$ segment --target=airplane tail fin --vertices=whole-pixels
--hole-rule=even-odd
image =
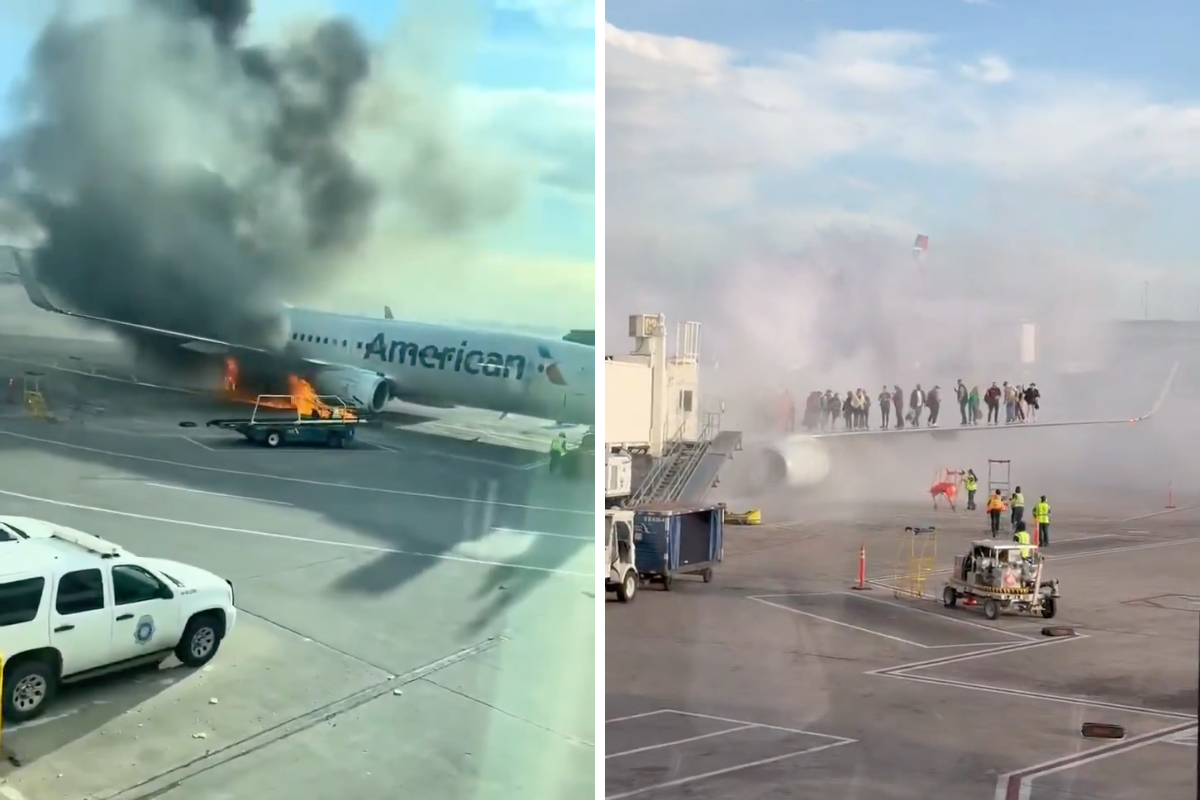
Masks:
[[[31,302],[36,306],[46,311],[57,313],[64,313],[61,309],[54,305],[48,298],[34,274],[33,266],[28,257],[27,253],[16,247],[9,246],[5,248],[18,269],[18,276]]]
[[[388,305],[384,305],[384,318],[388,320],[393,320],[394,318],[392,311]]]

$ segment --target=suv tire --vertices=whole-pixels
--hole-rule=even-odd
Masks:
[[[190,667],[200,667],[211,661],[219,649],[224,633],[220,618],[213,613],[203,613],[195,616],[188,623],[180,640],[175,649],[174,654],[183,665]]]
[[[12,666],[5,664],[3,675],[2,719],[7,723],[17,724],[31,720],[41,715],[50,704],[56,692],[58,681],[58,675],[54,665],[41,658],[32,658],[20,661]]]

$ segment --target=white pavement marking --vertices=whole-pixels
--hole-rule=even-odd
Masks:
[[[1094,550],[1064,555],[1051,554],[1046,556],[1046,561],[1051,564],[1059,562],[1106,555],[1126,553],[1192,544],[1200,542],[1200,536],[1190,538]],[[895,574],[868,579],[867,582],[891,589],[898,588],[883,582],[895,579]],[[953,568],[944,568],[924,573],[928,575],[943,575],[953,573]],[[1120,534],[1106,534],[1105,536],[1117,536]],[[1101,538],[1098,536],[1085,538]]]
[[[185,436],[180,438],[182,438],[186,441],[211,452],[219,452],[219,451],[201,442],[194,438]]]
[[[1119,520],[1120,523],[1125,523],[1158,517],[1158,516],[1200,508],[1200,504],[1188,504],[1190,505],[1181,506],[1174,508],[1167,509]]]
[[[976,628],[990,633],[1008,636],[1028,641],[1036,641],[1033,637],[1023,634],[994,627],[984,624],[950,615],[936,613],[912,606],[873,597],[850,590],[838,593],[861,601],[872,602],[898,609],[925,615],[935,619]],[[1003,642],[988,643],[983,641],[979,646],[985,646],[991,644],[1003,644]]]
[[[921,649],[929,650],[984,646],[997,643],[975,643],[944,645],[928,645],[842,621],[800,610],[763,598],[782,595],[769,595],[767,596],[750,596],[746,598],[778,609],[863,633]]]
[[[605,758],[612,758],[674,746],[745,730],[757,728],[829,740],[829,743],[782,755],[758,760],[700,774],[605,796],[605,800],[618,800],[662,789],[675,787],[687,784],[834,748],[858,742],[854,739],[773,725],[755,723],[707,714],[670,709],[660,709],[653,711],[606,720],[605,725],[659,715],[676,715],[727,723],[737,727],[710,734],[706,734],[614,754]]]
[[[13,733],[17,731],[41,726],[46,724],[56,722],[74,716],[82,711],[82,707],[55,714],[43,716],[22,723],[10,724],[4,725],[2,729],[5,733]]]
[[[593,535],[577,535],[543,531],[501,527],[494,527],[491,529],[493,533],[504,533],[522,535],[534,537],[548,537],[569,539],[581,541],[593,541]]]
[[[8,800],[26,800],[25,796],[17,789],[11,786],[0,784],[0,796],[2,796]]]
[[[143,462],[161,464],[187,469],[246,477],[281,481],[327,488],[356,491],[461,503],[490,503],[497,506],[537,511],[595,517],[595,510],[576,510],[503,502],[495,502],[484,499],[459,497],[376,487],[331,483],[310,479],[195,464],[101,449],[7,431],[0,431],[0,435],[75,450]]]
[[[723,730],[670,741],[641,747],[606,755],[605,759],[617,758],[690,743],[742,731],[751,730],[759,727],[753,723]]]
[[[1196,728],[1197,722],[1188,722],[1153,732],[1118,741],[1082,752],[1065,756],[1002,775],[998,779],[994,799],[999,800],[1029,800],[1032,794],[1034,779],[1061,772],[1139,749],[1155,743],[1167,741],[1180,734]]]
[[[853,743],[855,739],[833,742],[778,756],[758,760],[722,769],[716,770],[619,793],[605,796],[605,800],[619,800],[663,789],[676,787],[782,761],[831,749]]]
[[[216,525],[154,516],[58,500],[4,490],[0,490],[0,494],[30,501],[141,520],[281,540],[343,548],[367,552],[399,555],[497,567],[506,567],[514,569],[595,579],[595,572],[580,572],[459,556],[443,553],[428,553],[354,543],[311,538],[250,529]]]
[[[177,486],[152,482],[143,482],[148,486],[163,489],[182,491],[196,494],[219,497],[277,505],[290,507],[294,507],[294,504],[283,501],[232,494],[202,490],[186,487]]]

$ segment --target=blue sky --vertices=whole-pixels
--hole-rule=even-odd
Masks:
[[[856,0],[852,2],[780,0],[611,0],[607,3],[610,237],[613,205],[629,209],[630,225],[645,236],[652,225],[639,202],[662,209],[667,194],[691,198],[657,217],[660,233],[701,220],[744,220],[746,247],[778,239],[799,247],[805,233],[829,224],[874,225],[903,241],[919,231],[930,234],[934,248],[948,237],[1033,240],[1046,252],[1064,250],[1139,287],[1143,279],[1200,281],[1191,263],[1198,251],[1187,221],[1200,214],[1200,86],[1200,51],[1191,43],[1200,8],[1154,0],[1134,4],[1119,0]]]
[[[499,320],[529,308],[558,308],[564,318],[553,324],[586,325],[594,310],[594,131],[595,45],[594,10],[573,0],[479,0],[478,36],[465,46],[464,72],[456,77],[459,138],[469,152],[474,141],[496,146],[533,181],[524,192],[525,202],[519,215],[471,246],[474,250],[452,277],[453,287],[426,286],[430,308],[453,305],[467,316]],[[369,35],[384,41],[399,17],[445,10],[430,0],[414,3],[361,0],[305,0],[294,4],[280,0],[260,0],[254,5],[266,28],[300,15],[292,10],[319,8],[355,19]],[[0,83],[11,86],[19,77],[37,26],[12,23],[0,26]],[[522,309],[495,309],[500,291],[520,297]],[[414,302],[410,283],[395,290],[409,296],[392,301],[398,313]],[[559,293],[570,292],[559,304],[549,304],[544,292]]]

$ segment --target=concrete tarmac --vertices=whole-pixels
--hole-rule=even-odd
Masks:
[[[1200,565],[1199,506],[1164,509],[1157,495],[1111,494],[1085,502],[1060,491],[1054,498],[1054,543],[1047,551],[1047,574],[1062,581],[1061,611],[1052,623],[1074,627],[1075,637],[1045,638],[1041,617],[1005,615],[990,624],[976,608],[943,608],[939,598],[947,571],[973,539],[987,537],[983,513],[934,512],[924,505],[810,507],[811,517],[726,531],[725,558],[710,585],[681,578],[668,594],[649,587],[630,606],[609,602],[606,618],[606,797],[657,800],[798,797],[934,800],[986,797],[1002,800],[1188,800],[1196,796],[1197,613],[1195,576]],[[904,526],[936,524],[936,538],[915,546],[932,570],[917,587],[925,598],[897,596],[896,588],[914,589],[907,555],[915,553]],[[1085,720],[1125,725],[1125,740],[1085,740],[1079,732]],[[854,590],[860,545],[866,547],[870,589]]]
[[[0,797],[36,800],[62,797],[204,799],[216,797],[394,798],[398,793],[447,798],[594,797],[594,533],[592,489],[547,476],[541,455],[553,431],[548,428],[537,452],[409,430],[404,417],[368,430],[348,449],[252,447],[230,433],[203,428],[204,420],[247,413],[196,395],[136,385],[107,344],[70,343],[70,371],[48,369],[57,344],[0,336],[0,380],[20,388],[28,372],[39,372],[55,421],[35,420],[17,404],[0,407],[0,508],[4,514],[38,516],[92,532],[141,553],[193,563],[233,580],[242,617],[215,660],[199,672],[166,666],[68,689],[45,717],[3,733],[4,746],[23,762],[0,786]]]

